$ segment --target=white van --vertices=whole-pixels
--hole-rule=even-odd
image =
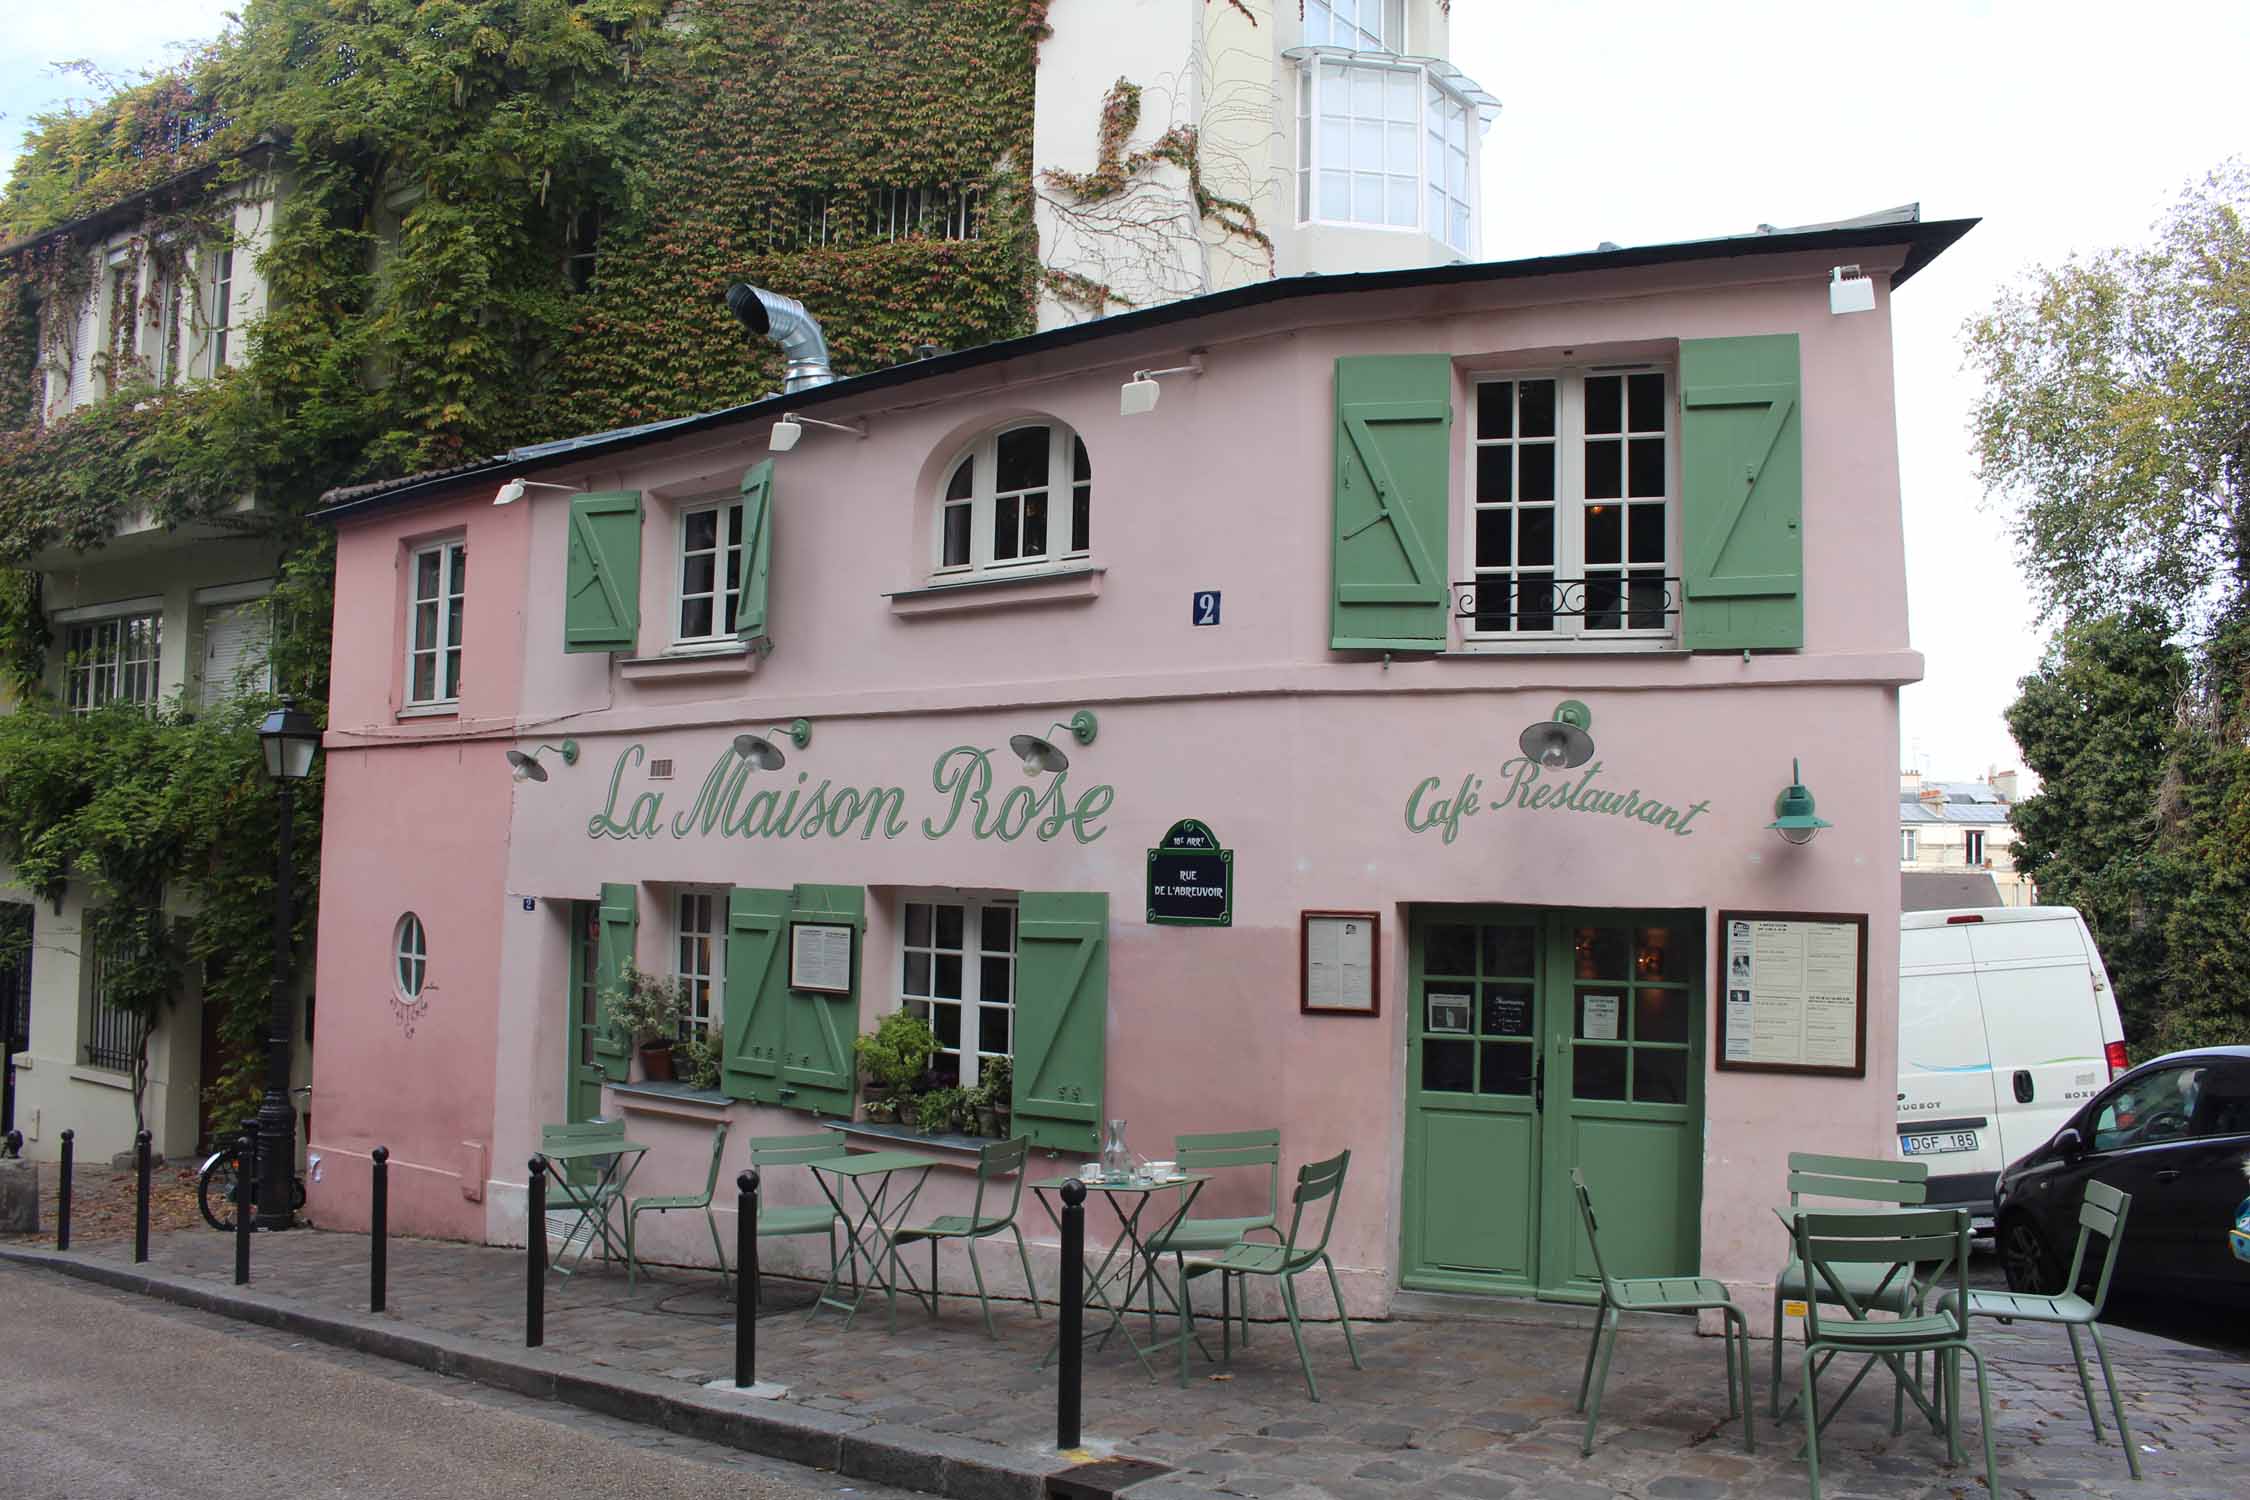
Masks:
[[[2079,1106],[2129,1066],[2118,1010],[2103,964],[2080,914],[2068,906],[1917,911],[1902,913],[1897,1120],[1900,1155],[1930,1163],[1929,1203],[1968,1205],[1980,1225],[1991,1220],[1996,1175],[2004,1166],[2045,1143]]]

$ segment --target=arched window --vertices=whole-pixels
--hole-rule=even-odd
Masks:
[[[409,912],[401,917],[397,925],[394,947],[395,982],[400,997],[410,1001],[419,998],[426,978],[427,956],[426,934],[417,914]]]
[[[946,472],[939,497],[932,573],[943,575],[994,573],[1049,567],[1086,556],[1090,545],[1091,464],[1084,443],[1060,423],[1024,423],[988,433],[971,445]]]

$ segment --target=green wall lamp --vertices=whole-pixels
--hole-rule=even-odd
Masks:
[[[1776,819],[1767,826],[1792,845],[1802,845],[1810,842],[1819,830],[1833,825],[1815,815],[1815,800],[1802,780],[1800,761],[1793,757],[1792,782],[1777,798],[1775,805]]]
[[[517,782],[544,782],[549,779],[548,772],[538,757],[547,750],[555,750],[566,766],[574,765],[579,757],[579,747],[575,739],[566,739],[559,745],[541,744],[528,753],[511,747],[506,753],[506,758],[512,769],[512,778]]]
[[[753,768],[762,771],[779,769],[785,765],[787,757],[775,743],[764,735],[745,733],[736,736],[732,742],[733,751]],[[769,735],[788,739],[797,749],[802,750],[809,744],[813,728],[807,719],[797,718],[785,729],[778,726],[769,726]]]
[[[1066,770],[1070,763],[1068,755],[1050,739],[1019,733],[1009,739],[1010,749],[1020,757],[1026,776]],[[1079,710],[1067,723],[1059,721],[1050,726],[1050,732],[1067,729],[1070,735],[1080,746],[1089,745],[1096,739],[1097,723],[1095,715],[1090,710]]]
[[[1519,747],[1524,756],[1549,769],[1574,768],[1592,758],[1595,746],[1590,734],[1591,715],[1586,706],[1577,700],[1567,700],[1557,706],[1552,719],[1530,725],[1519,738]]]

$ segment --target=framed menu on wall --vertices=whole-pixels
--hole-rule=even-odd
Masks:
[[[848,924],[831,924],[798,921],[791,925],[790,970],[789,987],[794,990],[835,995],[851,995],[854,928]]]
[[[1719,1069],[1862,1077],[1866,1074],[1866,993],[1868,917],[1864,914],[1726,911],[1719,912],[1715,1064]]]
[[[1377,912],[1308,911],[1301,913],[1301,1014],[1324,1013],[1378,1016],[1380,1012],[1380,920]]]

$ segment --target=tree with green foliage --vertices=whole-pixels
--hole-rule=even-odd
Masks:
[[[1975,428],[1987,491],[2011,507],[2018,553],[2045,614],[2062,622],[2041,671],[2025,680],[2007,719],[2043,788],[2016,808],[2019,859],[2046,898],[2079,906],[2103,947],[2134,1041],[2164,1047],[2250,1041],[2250,222],[2250,167],[2237,160],[2182,196],[2151,242],[2037,270],[1969,329],[1969,355],[1986,380]]]

